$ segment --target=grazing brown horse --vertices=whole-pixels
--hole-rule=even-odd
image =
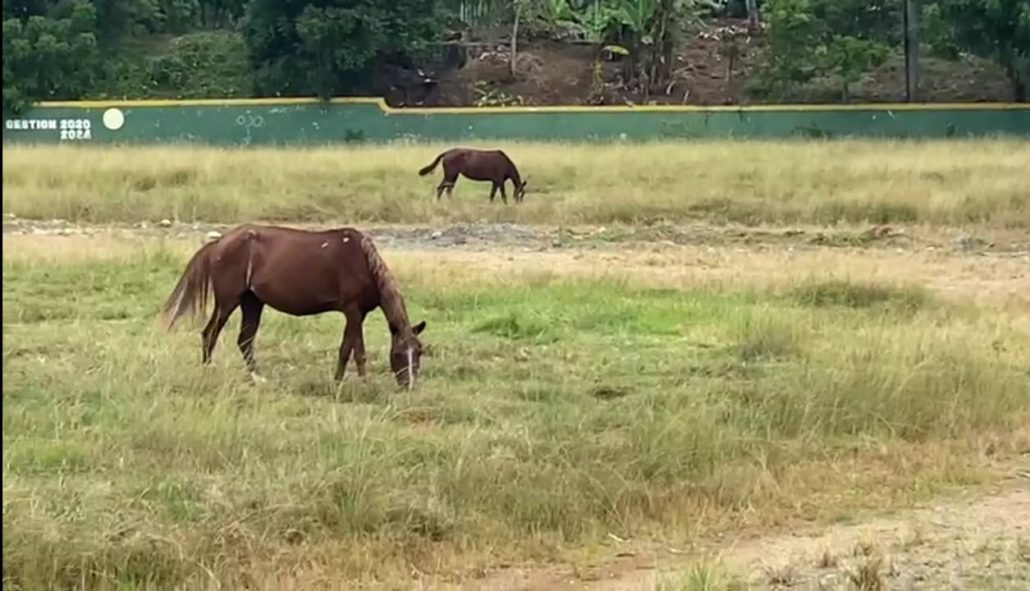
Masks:
[[[202,313],[209,295],[213,291],[215,307],[202,334],[202,362],[208,364],[221,331],[236,307],[242,308],[242,318],[238,345],[252,377],[258,381],[253,349],[264,306],[295,316],[306,316],[332,311],[343,312],[346,320],[335,376],[336,381],[342,379],[347,362],[353,351],[360,377],[366,376],[366,360],[362,327],[366,314],[380,306],[388,322],[391,335],[390,364],[400,386],[412,388],[419,370],[423,347],[418,337],[427,324],[423,321],[414,326],[409,322],[403,297],[394,278],[369,237],[352,228],[309,231],[282,227],[246,224],[235,228],[217,240],[207,243],[194,254],[164,305],[163,312],[169,330],[183,315]]]
[[[419,170],[419,175],[424,176],[432,172],[442,160],[444,177],[438,186],[436,194],[438,201],[445,189],[450,199],[455,184],[460,174],[474,181],[492,181],[492,186],[489,198],[492,203],[499,188],[502,200],[507,205],[505,184],[508,179],[512,180],[514,187],[514,199],[518,203],[523,201],[527,181],[521,178],[518,169],[509,157],[502,150],[483,150],[459,148],[453,148],[442,153],[429,165]]]

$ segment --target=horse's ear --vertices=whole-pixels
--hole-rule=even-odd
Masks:
[[[413,329],[414,334],[417,335],[421,334],[426,327],[426,322],[423,320],[414,326]]]

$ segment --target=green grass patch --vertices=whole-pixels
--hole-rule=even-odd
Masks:
[[[660,572],[657,578],[656,591],[743,591],[749,587],[742,576],[717,562],[703,562],[684,569]]]
[[[829,467],[873,446],[884,463],[912,446],[942,444],[1012,428],[1028,407],[1025,338],[1008,330],[1005,317],[910,304],[905,314],[884,313],[880,306],[909,296],[856,286],[803,286],[788,295],[638,288],[617,279],[569,281],[557,276],[512,279],[503,286],[435,284],[430,275],[400,275],[412,317],[429,320],[424,339],[433,346],[417,391],[400,392],[387,374],[385,321],[376,313],[365,323],[371,376],[366,383],[351,375],[339,388],[330,381],[344,321],[338,314],[296,319],[269,310],[256,343],[258,363],[270,383],[255,387],[248,380],[235,344],[238,317],[223,332],[212,367],[200,367],[199,326],[164,335],[153,322],[184,261],[153,248],[127,260],[45,265],[4,260],[4,582],[10,587],[203,585],[212,578],[227,586],[256,585],[311,568],[337,581],[404,580],[413,561],[428,565],[456,551],[467,559],[548,559],[570,545],[592,545],[612,531],[627,536],[684,536],[744,514],[820,516],[824,510],[797,501],[821,493],[857,505],[897,494],[920,479],[932,484],[971,478],[959,455],[905,462],[891,478],[842,475]],[[802,464],[820,476],[800,483],[790,474]]]
[[[879,308],[904,313],[911,313],[926,307],[932,303],[932,299],[925,288],[913,286],[892,286],[869,283],[857,283],[845,280],[829,280],[825,281],[811,281],[798,285],[789,291],[789,296],[802,305],[818,307],[869,308]]]

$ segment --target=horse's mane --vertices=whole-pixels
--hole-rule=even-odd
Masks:
[[[410,329],[410,325],[403,296],[400,292],[398,284],[369,236],[362,234],[360,245],[366,257],[370,272],[380,293],[380,304],[393,332]]]

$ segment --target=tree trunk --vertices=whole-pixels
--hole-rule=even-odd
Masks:
[[[646,67],[650,85],[662,85],[671,78],[673,53],[674,53],[674,35],[672,30],[674,13],[674,6],[672,0],[661,0],[658,5],[655,20],[651,22],[651,29],[652,45],[650,49],[649,62]]]
[[[521,13],[522,3],[516,0],[515,5],[515,14],[513,28],[511,37],[510,58],[510,69],[511,79],[516,80],[517,46],[518,32]]]
[[[1013,98],[1015,102],[1022,103],[1027,102],[1028,98],[1028,81],[1025,81],[1020,70],[1017,66],[1015,57],[1009,58],[1005,68],[1013,90]]]
[[[906,86],[906,96],[907,102],[918,102],[919,72],[919,19],[921,11],[919,0],[905,0],[903,17],[904,25],[904,43]]]
[[[619,29],[617,39],[618,43],[628,50],[628,55],[622,56],[620,60],[623,79],[623,84],[629,88],[639,76],[638,66],[640,62],[640,54],[645,50],[638,35],[633,30],[623,24]]]
[[[748,26],[749,31],[753,33],[753,32],[757,31],[760,25],[761,19],[757,4],[757,0],[746,0],[745,3],[747,12]]]

